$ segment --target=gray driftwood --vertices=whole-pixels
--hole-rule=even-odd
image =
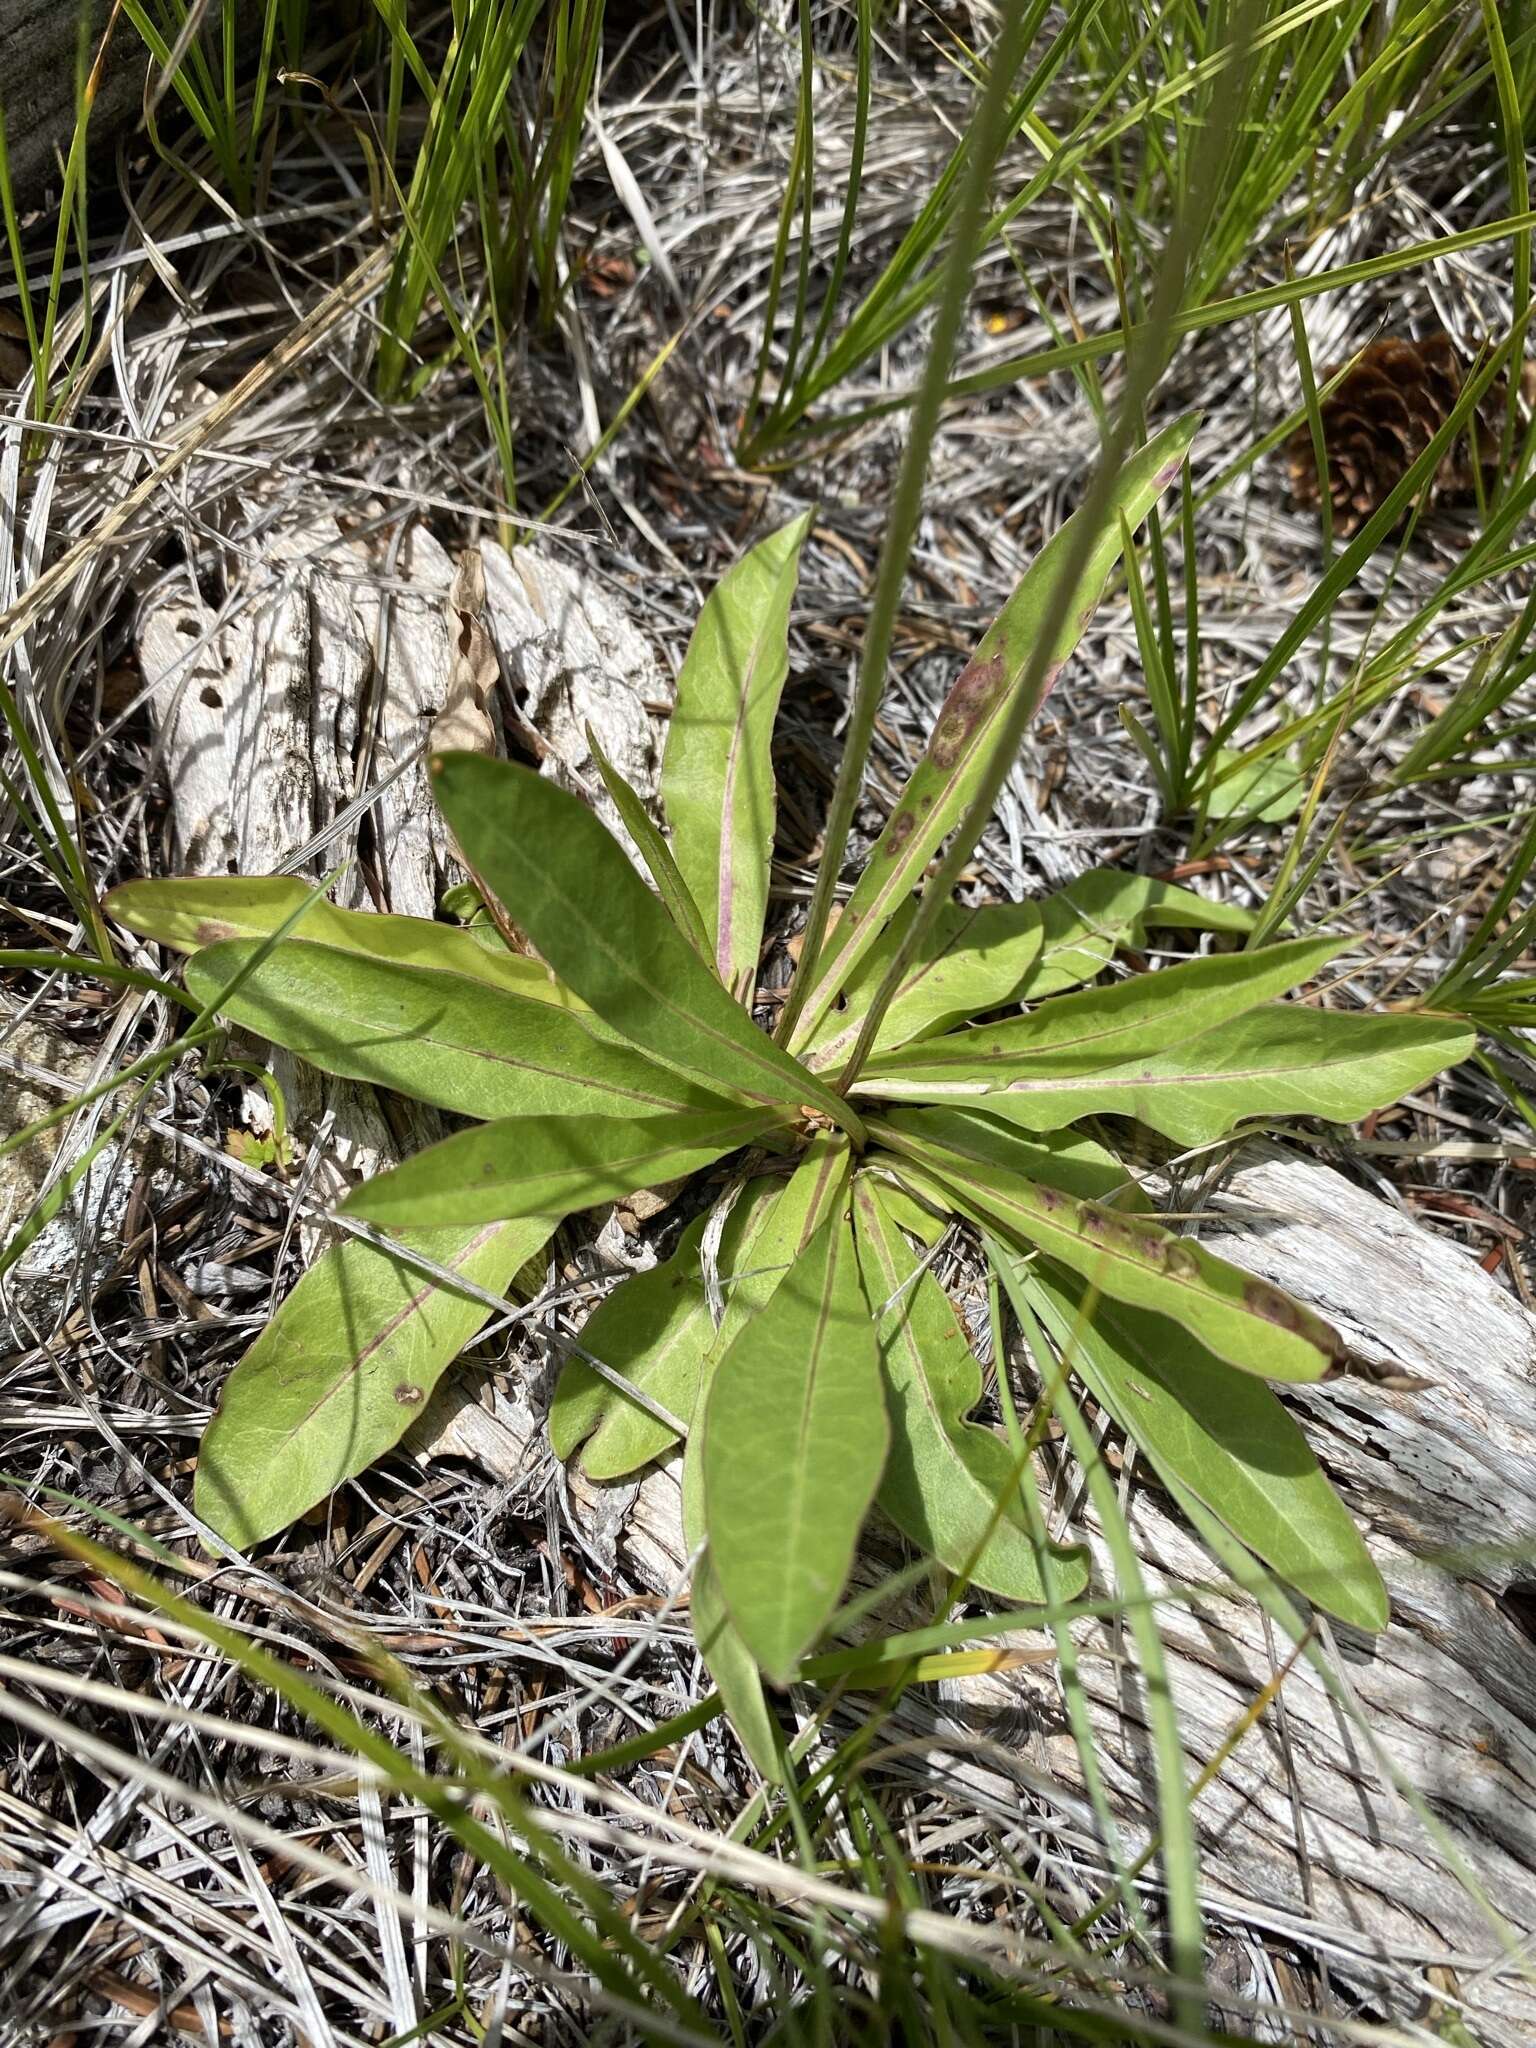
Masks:
[[[594,799],[617,826],[586,744],[589,725],[629,782],[647,797],[655,790],[660,751],[653,711],[670,703],[671,685],[652,647],[597,578],[529,549],[512,556],[490,541],[456,564],[420,523],[383,535],[350,535],[326,509],[276,522],[211,603],[183,569],[154,589],[142,606],[136,640],[175,816],[175,863],[183,872],[322,875],[357,851],[332,893],[340,904],[431,917],[445,884],[463,878],[428,786],[426,751],[431,744],[498,750],[505,718],[553,776]],[[372,1090],[321,1077],[277,1051],[271,1060],[301,1139],[319,1137],[310,1165],[315,1193],[339,1195],[346,1177],[417,1149],[443,1133],[435,1112],[394,1101],[387,1121]],[[246,1110],[257,1128],[270,1114],[262,1091],[250,1091]]]
[[[1304,1660],[1285,1679],[1281,1701],[1228,1759],[1197,1805],[1208,1903],[1325,1957],[1336,1978],[1405,2017],[1429,1969],[1450,1970],[1491,2048],[1532,2039],[1536,1993],[1508,1963],[1492,1915],[1536,1966],[1536,1648],[1504,1593],[1536,1551],[1536,1324],[1467,1256],[1316,1159],[1271,1147],[1248,1147],[1209,1198],[1207,1232],[1229,1258],[1286,1286],[1333,1318],[1350,1344],[1358,1370],[1326,1387],[1292,1392],[1316,1449],[1365,1529],[1393,1597],[1392,1627],[1375,1642],[1340,1631],[1320,1645],[1347,1692],[1341,1705]],[[385,860],[374,870],[392,908],[428,912],[449,863],[413,752],[428,729],[473,745],[491,737],[495,670],[509,723],[536,731],[547,769],[591,793],[583,726],[591,719],[635,783],[652,787],[657,753],[642,708],[666,687],[647,645],[601,588],[568,568],[487,548],[477,578],[417,531],[391,556],[322,520],[282,534],[261,568],[212,613],[184,587],[164,589],[146,606],[141,637],[188,866],[321,872],[332,857],[305,847],[342,823],[357,784],[402,769],[372,809]],[[1036,1835],[1049,1829],[1090,1850],[1094,1835],[1053,1669],[1042,1665],[913,1697],[904,1710],[922,1767],[965,1779],[967,1794]],[[566,1484],[580,1538],[658,1591],[680,1590],[686,1570],[675,1467],[654,1470],[637,1487],[595,1488],[552,1468],[535,1389],[479,1405],[449,1387],[418,1432],[427,1455],[460,1455],[517,1489]],[[1207,1762],[1287,1652],[1250,1602],[1208,1596],[1161,1612],[1191,1770]],[[1129,1845],[1152,1827],[1152,1772],[1135,1669],[1114,1630],[1081,1645],[1100,1761]],[[1164,1498],[1132,1470],[1126,1500],[1149,1582],[1172,1589],[1204,1586],[1219,1575]],[[356,1170],[395,1148],[368,1091],[328,1086],[300,1117],[332,1116],[328,1165]],[[1103,1585],[1112,1584],[1102,1544],[1089,1528]],[[368,900],[355,868],[342,900]]]

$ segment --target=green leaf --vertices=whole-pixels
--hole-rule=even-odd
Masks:
[[[1019,1484],[1035,1484],[1032,1466],[1021,1474],[1009,1446],[991,1431],[964,1420],[982,1397],[982,1375],[949,1299],[928,1269],[904,1244],[879,1181],[862,1173],[853,1184],[856,1243],[866,1296],[876,1316],[892,1445],[877,1496],[881,1508],[918,1549],[932,1553],[947,1569],[1010,1600],[1038,1604],[1066,1602],[1083,1590],[1089,1575],[1081,1553],[1047,1558],[1048,1584],[1018,1500]]]
[[[315,942],[374,959],[466,976],[531,1000],[582,1010],[585,1006],[559,984],[544,963],[510,952],[492,928],[469,929],[416,918],[340,909],[322,897],[311,901],[293,935],[294,941]],[[111,891],[103,903],[107,914],[139,935],[191,953],[226,940],[270,937],[314,895],[311,887],[297,878],[218,876],[128,882]]]
[[[1220,820],[1248,816],[1258,822],[1282,822],[1296,815],[1306,795],[1306,781],[1300,769],[1285,757],[1273,755],[1254,760],[1223,746],[1212,753],[1205,802],[1206,815]]]
[[[1236,1270],[1193,1241],[1176,1237],[1147,1218],[1073,1197],[991,1162],[984,1136],[942,1142],[884,1120],[870,1123],[872,1134],[904,1159],[913,1160],[947,1191],[959,1212],[1021,1247],[1035,1246],[1113,1299],[1169,1316],[1228,1364],[1270,1379],[1315,1381],[1336,1364],[1342,1349],[1336,1333],[1320,1318],[1280,1290]]]
[[[663,902],[677,927],[685,934],[703,960],[712,960],[711,942],[698,907],[666,841],[639,795],[610,763],[590,725],[586,730],[587,747],[596,763],[605,786],[629,835],[641,853]]]
[[[762,1199],[763,1183],[754,1183],[739,1198],[723,1238],[719,1266],[723,1310],[713,1355],[722,1356],[748,1321],[762,1309],[829,1217],[845,1204],[852,1163],[849,1142],[841,1132],[816,1132],[787,1181]],[[738,1235],[731,1231],[739,1211],[743,1218]]]
[[[909,1190],[902,1178],[903,1163],[893,1157],[873,1151],[865,1155],[863,1177],[880,1181],[880,1208],[887,1219],[930,1252],[955,1220],[947,1198],[935,1203],[920,1201]]]
[[[798,577],[801,548],[815,513],[811,510],[759,543],[721,579],[703,607],[683,663],[663,761],[662,790],[677,866],[703,916],[711,958],[722,982],[741,1001],[749,1003],[755,984],[765,916],[777,803],[770,742],[788,666],[788,620]]]
[[[818,1133],[787,1183],[760,1178],[739,1192],[720,1233],[715,1261],[723,1313],[718,1330],[711,1317],[700,1246],[708,1218],[702,1215],[683,1233],[671,1260],[622,1282],[593,1314],[581,1332],[581,1348],[685,1423],[695,1413],[707,1373],[749,1317],[760,1308],[846,1190],[850,1151],[840,1133]],[[565,1460],[586,1440],[581,1466],[594,1481],[619,1478],[662,1455],[679,1433],[596,1371],[583,1357],[571,1357],[561,1371],[548,1419],[552,1449]]]
[[[341,1206],[344,1211],[392,1230],[414,1226],[460,1225],[587,1208],[689,1174],[781,1125],[773,1112],[740,1108],[638,1119],[609,1116],[537,1116],[502,1119],[453,1135],[355,1189]]]
[[[703,1414],[697,1412],[685,1449],[681,1490],[685,1540],[690,1554],[696,1556],[690,1587],[690,1614],[696,1645],[719,1692],[728,1717],[748,1757],[766,1780],[777,1783],[782,1777],[780,1730],[766,1700],[757,1661],[730,1619],[707,1546],[699,1553],[705,1538],[703,1457],[704,1431]]]
[[[1000,1114],[1002,1098],[1025,1095],[1058,1079],[1095,1075],[1100,1069],[1151,1057],[1267,1002],[1284,991],[1307,981],[1344,947],[1346,939],[1292,941],[1253,952],[1204,957],[1054,1000],[1020,1017],[979,1026],[905,1048],[872,1062],[857,1084],[859,1092],[903,1100],[983,1099]]]
[[[912,962],[881,1023],[873,1043],[876,1052],[915,1040],[1014,999],[1041,951],[1044,919],[1037,903],[1008,903],[972,910],[953,903],[940,912],[921,956]],[[803,1057],[813,1072],[839,1068],[849,1055],[884,974],[916,912],[917,898],[909,898],[852,976],[846,989],[812,1036]]]
[[[574,1012],[457,974],[409,967],[314,943],[281,940],[249,973],[220,1012],[329,1073],[373,1083],[460,1114],[485,1120],[530,1115],[652,1115],[671,1111],[728,1110],[735,1106],[647,1059],[625,1043],[597,1037]],[[212,1003],[259,951],[264,941],[238,940],[206,948],[186,964],[186,984],[198,1004]]]
[[[883,1119],[893,1129],[948,1149],[957,1159],[972,1159],[1090,1201],[1110,1203],[1119,1208],[1147,1206],[1123,1164],[1105,1147],[1078,1133],[1062,1130],[1026,1136],[981,1109],[956,1107],[892,1108]]]
[[[1185,1146],[1206,1145],[1251,1119],[1301,1115],[1348,1123],[1394,1102],[1439,1072],[1472,1054],[1476,1034],[1453,1020],[1426,1015],[1329,1013],[1294,1002],[1265,1005],[1164,1053],[1075,1078],[1022,1081],[976,1097],[977,1107],[1029,1130],[1048,1130],[1093,1113],[1127,1116]]]
[[[862,1128],[849,1106],[762,1034],[695,953],[598,818],[582,802],[526,768],[465,752],[435,756],[431,768],[438,799],[465,855],[555,971],[607,1024],[652,1058],[694,1078],[768,1106],[811,1106],[861,1137]]]
[[[1266,1385],[1223,1364],[1164,1319],[1109,1302],[1092,1302],[1083,1282],[1038,1263],[1017,1274],[1064,1356],[1100,1404],[1141,1448],[1160,1477],[1189,1489],[1247,1547],[1310,1600],[1352,1625],[1379,1631],[1388,1621],[1388,1599],[1379,1574],[1349,1513],[1321,1471],[1296,1422]]]
[[[876,1035],[874,1053],[925,1038],[977,1014],[1027,998],[1032,1001],[1095,977],[1122,946],[1138,943],[1154,927],[1246,933],[1254,921],[1249,913],[1151,878],[1100,869],[1041,900],[968,909],[951,903],[940,914],[922,956],[913,962]],[[916,911],[917,898],[909,898],[853,973],[837,1001],[812,1033],[798,1028],[791,1045],[815,1072],[839,1067],[851,1051],[866,1012]]]
[[[1253,927],[1253,915],[1237,906],[1213,902],[1177,885],[1111,869],[1091,870],[1040,902],[1044,940],[1037,960],[1014,996],[1031,1003],[1094,979],[1121,948],[1140,944],[1149,929],[1193,929],[1244,934]]]
[[[916,887],[934,853],[959,822],[983,775],[993,736],[1036,652],[1043,621],[1056,610],[1059,582],[1078,547],[1073,529],[1080,512],[1067,521],[1040,553],[957,680],[936,723],[927,748],[877,842],[837,926],[829,933],[801,1014],[803,1033],[814,1030],[882,931]],[[1042,688],[1048,690],[1089,622],[1122,547],[1122,520],[1134,529],[1181,467],[1198,422],[1193,416],[1170,425],[1130,459],[1117,481],[1111,503],[1066,610]]]
[[[721,1359],[708,1394],[703,1462],[707,1527],[714,1568],[733,1624],[771,1680],[786,1684],[837,1606],[851,1566],[858,1535],[880,1479],[888,1438],[875,1336],[859,1279],[851,1229],[842,1213],[831,1218]]]
[[[760,1309],[847,1189],[850,1149],[840,1133],[817,1133],[788,1182],[760,1178],[738,1193],[720,1232],[715,1261],[722,1314],[718,1330],[711,1317],[700,1252],[706,1216],[687,1228],[671,1261],[624,1281],[592,1315],[581,1334],[582,1347],[685,1423],[713,1365],[748,1319]],[[678,1435],[638,1401],[631,1401],[581,1357],[572,1357],[561,1372],[549,1418],[552,1448],[565,1459],[586,1439],[582,1467],[592,1479],[616,1479],[660,1456]]]
[[[742,1219],[728,1259],[723,1238],[720,1276],[725,1308],[705,1374],[768,1300],[825,1221],[845,1200],[851,1161],[849,1142],[838,1132],[820,1132],[812,1140],[787,1184],[758,1181],[740,1195],[725,1229],[727,1236]],[[766,1779],[781,1777],[779,1731],[765,1700],[757,1662],[730,1620],[707,1548],[694,1569],[691,1599],[692,1621],[697,1645],[746,1752]],[[702,1397],[696,1404],[683,1462],[682,1494],[685,1537],[692,1554],[705,1539],[703,1467],[707,1404]]]
[[[699,1242],[708,1218],[704,1214],[687,1228],[669,1260],[622,1280],[589,1316],[578,1337],[582,1352],[596,1359],[688,1426],[702,1382],[704,1362],[715,1336],[700,1269]],[[621,1478],[667,1452],[680,1435],[639,1402],[627,1399],[582,1356],[575,1355],[562,1368],[548,1416],[550,1443],[557,1456],[566,1461],[585,1442],[581,1463],[588,1477],[599,1482]]]
[[[452,1291],[393,1253],[351,1237],[329,1251],[305,1274],[227,1379],[215,1414],[202,1440],[195,1482],[195,1510],[217,1533],[246,1548],[283,1528],[383,1455],[421,1413],[442,1372],[461,1352],[490,1314],[484,1301]],[[558,1217],[548,1214],[473,1229],[415,1229],[399,1233],[402,1244],[485,1291],[499,1295],[557,1228]]]

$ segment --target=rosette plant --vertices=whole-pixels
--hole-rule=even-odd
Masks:
[[[771,1769],[775,1734],[760,1685],[793,1680],[836,1620],[865,1521],[877,1507],[921,1556],[1021,1611],[1061,1610],[1087,1585],[1085,1554],[1049,1542],[1032,1470],[1035,1450],[1069,1375],[1131,1440],[1176,1499],[1197,1506],[1314,1603],[1367,1629],[1385,1623],[1385,1594],[1357,1531],[1268,1382],[1317,1381],[1341,1363],[1337,1334],[1311,1310],[1160,1223],[1115,1147],[1205,1147],[1245,1124],[1290,1116],[1348,1121],[1393,1101],[1469,1051],[1466,1027],[1433,1014],[1355,1014],[1289,1000],[1349,944],[1336,934],[1245,947],[1246,915],[1145,876],[1094,872],[1044,900],[966,907],[952,893],[988,771],[1074,646],[1129,535],[1181,467],[1194,423],[1170,426],[1122,467],[1098,532],[1063,529],[1038,558],[954,684],[922,756],[836,917],[813,917],[788,990],[759,992],[776,802],[769,746],[788,663],[788,616],[809,515],[762,541],[723,579],[704,608],[681,672],[662,773],[666,834],[611,771],[607,783],[651,879],[583,801],[524,766],[456,752],[432,760],[435,794],[492,917],[464,926],[337,910],[293,879],[174,880],[125,884],[108,906],[133,931],[186,951],[189,999],[332,1073],[394,1089],[472,1122],[352,1191],[341,1207],[376,1233],[346,1236],[306,1273],[230,1376],[200,1450],[195,1502],[213,1531],[244,1547],[280,1529],[392,1446],[519,1273],[570,1216],[655,1188],[668,1193],[660,1263],[622,1280],[591,1314],[558,1382],[548,1426],[556,1452],[617,1480],[680,1448],[697,1639],[750,1750]],[[962,1320],[933,1272],[932,1248],[955,1222],[974,1234],[1045,1367],[1034,1420],[1019,1422],[1002,1383],[1006,1435],[973,1419],[983,1380]],[[1105,976],[1153,928],[1211,933],[1213,950],[1150,973]]]

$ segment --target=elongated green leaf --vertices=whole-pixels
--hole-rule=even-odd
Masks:
[[[1236,1270],[1192,1240],[1178,1238],[1144,1217],[1074,1197],[996,1165],[988,1158],[984,1135],[941,1143],[885,1120],[871,1123],[872,1134],[904,1159],[912,1159],[948,1191],[958,1211],[1017,1246],[1035,1246],[1112,1298],[1171,1317],[1229,1365],[1272,1379],[1306,1381],[1321,1378],[1340,1358],[1341,1342],[1330,1326],[1284,1292]]]
[[[845,1197],[851,1161],[849,1142],[838,1132],[817,1133],[786,1185],[759,1181],[742,1193],[727,1225],[727,1232],[741,1219],[729,1259],[723,1242],[719,1277],[725,1308],[705,1370],[706,1376],[749,1321],[763,1307],[801,1253]],[[692,1621],[698,1648],[722,1696],[729,1717],[750,1758],[765,1777],[776,1781],[781,1775],[779,1732],[765,1699],[757,1663],[730,1619],[707,1548],[695,1567],[691,1593]],[[685,1536],[691,1555],[705,1539],[703,1467],[707,1404],[702,1395],[696,1405],[683,1460],[682,1494]]]
[[[766,1699],[757,1661],[733,1624],[723,1598],[708,1547],[705,1542],[703,1451],[705,1432],[702,1400],[685,1447],[681,1488],[684,1534],[690,1555],[696,1556],[690,1587],[690,1610],[695,1642],[721,1696],[728,1717],[745,1752],[765,1779],[776,1783],[782,1775],[779,1729]]]
[[[691,1173],[781,1125],[773,1112],[740,1108],[637,1119],[608,1116],[539,1116],[502,1119],[453,1135],[355,1189],[341,1206],[346,1212],[390,1228],[463,1224],[582,1209]]]
[[[533,1000],[579,1010],[585,1006],[558,982],[542,962],[511,953],[496,934],[414,918],[340,909],[321,897],[310,903],[294,933],[294,941],[315,942],[380,961],[455,973]],[[111,891],[103,903],[108,915],[141,936],[189,953],[226,940],[270,937],[313,893],[299,878],[218,876],[128,882]]]
[[[586,730],[587,745],[621,820],[641,854],[671,918],[706,962],[712,960],[712,946],[698,907],[669,847],[642,799],[607,758],[590,726]]]
[[[1207,816],[1218,819],[1250,816],[1259,822],[1282,822],[1296,815],[1306,795],[1306,781],[1300,769],[1291,760],[1272,755],[1252,762],[1236,751],[1221,746],[1211,754],[1205,802]]]
[[[663,761],[662,790],[677,865],[703,917],[719,979],[740,1000],[749,1002],[755,983],[765,915],[776,806],[770,743],[788,665],[788,623],[802,547],[814,514],[809,511],[758,544],[722,578],[703,607],[682,667]]]
[[[787,1182],[760,1178],[741,1191],[724,1222],[713,1262],[720,1322],[716,1329],[701,1256],[705,1217],[690,1225],[667,1264],[624,1281],[594,1313],[581,1333],[581,1347],[683,1422],[697,1411],[697,1397],[711,1369],[747,1320],[758,1312],[847,1190],[850,1150],[840,1132],[818,1132]],[[563,1367],[548,1421],[552,1447],[564,1459],[585,1439],[582,1467],[594,1479],[619,1478],[659,1456],[678,1435],[639,1400],[632,1400],[579,1356]]]
[[[747,1322],[761,1311],[823,1225],[840,1208],[845,1208],[852,1161],[848,1140],[838,1131],[819,1131],[801,1155],[789,1180],[762,1200],[757,1182],[742,1195],[737,1206],[746,1212],[739,1235],[732,1237],[728,1259],[724,1241],[718,1269],[724,1308],[712,1356],[723,1356]]]
[[[787,1684],[801,1655],[813,1644],[841,1596],[863,1520],[880,1479],[888,1438],[875,1336],[860,1283],[850,1225],[841,1213],[831,1218],[720,1361],[710,1388],[703,1455],[706,1513],[711,1556],[731,1620],[770,1679]]]
[[[873,1046],[877,1052],[920,1039],[957,1022],[1011,1001],[1040,954],[1044,923],[1038,903],[1015,903],[969,909],[953,903],[940,914],[921,957],[914,960],[880,1024]],[[856,970],[842,996],[822,1020],[802,1056],[814,1071],[838,1070],[852,1050],[867,1011],[917,908],[917,898],[909,898]]]
[[[578,1014],[456,974],[408,967],[313,943],[282,941],[253,968],[220,1012],[325,1071],[380,1085],[460,1114],[485,1120],[530,1115],[651,1115],[674,1111],[728,1110],[736,1106],[645,1058],[627,1044],[592,1034]],[[206,948],[186,964],[187,987],[199,1004],[210,1003],[251,960],[263,941],[240,940]]]
[[[950,1302],[928,1268],[904,1245],[878,1179],[861,1174],[854,1183],[855,1228],[861,1275],[877,1328],[892,1443],[877,1497],[880,1507],[913,1543],[976,1585],[1021,1602],[1062,1603],[1082,1592],[1089,1575],[1081,1553],[1047,1556],[1043,1572],[1018,1496],[1019,1486],[1036,1484],[1032,1468],[1020,1473],[1008,1445],[989,1430],[964,1420],[982,1396],[981,1372]]]
[[[880,1208],[887,1219],[930,1252],[955,1220],[951,1205],[945,1197],[933,1204],[916,1199],[904,1180],[904,1162],[874,1150],[866,1154],[861,1171],[865,1177],[880,1181]]]
[[[956,1159],[970,1158],[1089,1201],[1111,1203],[1118,1208],[1144,1208],[1147,1204],[1123,1164],[1103,1146],[1079,1133],[1061,1130],[1025,1135],[981,1108],[945,1107],[896,1107],[885,1113],[886,1124],[915,1138],[949,1149]]]
[[[1343,948],[1344,940],[1294,941],[1255,952],[1199,958],[1152,974],[1058,998],[1025,1015],[908,1046],[872,1062],[858,1083],[859,1091],[896,1100],[979,1098],[989,1104],[1016,1091],[1024,1095],[1052,1080],[1095,1074],[1101,1068],[1151,1057],[1241,1015],[1311,977]]]
[[[1122,947],[1139,944],[1151,929],[1189,929],[1246,933],[1255,923],[1252,914],[1235,905],[1214,902],[1173,884],[1109,869],[1091,870],[1040,902],[1044,936],[1040,953],[1014,996],[1031,1003],[1094,979]]]
[[[757,1030],[679,932],[599,819],[579,800],[528,769],[465,752],[434,756],[432,771],[439,802],[467,858],[566,985],[575,990],[598,1016],[652,1058],[696,1079],[766,1105],[815,1107],[837,1124],[863,1132],[851,1108]]]
[[[1327,1012],[1294,1003],[1266,1004],[1154,1057],[1140,1059],[1079,1077],[1024,1079],[975,1097],[976,1107],[1028,1130],[1052,1130],[1088,1114],[1128,1116],[1186,1146],[1209,1143],[1251,1119],[1304,1115],[1348,1123],[1390,1103],[1471,1054],[1476,1034],[1453,1020],[1429,1016]]]
[[[1325,1478],[1294,1419],[1266,1385],[1223,1364],[1164,1319],[1109,1302],[1090,1302],[1084,1282],[1039,1263],[1024,1267],[1015,1262],[1016,1276],[1069,1363],[1122,1429],[1139,1444],[1161,1477],[1188,1488],[1254,1553],[1313,1602],[1355,1626],[1379,1631],[1388,1621],[1388,1600],[1381,1578],[1349,1513]]]
[[[935,851],[957,825],[981,778],[991,741],[1036,650],[1043,621],[1056,612],[1059,581],[1076,552],[1074,514],[1044,548],[958,678],[937,721],[928,746],[898,802],[835,929],[830,932],[801,1014],[803,1031],[814,1031],[855,969],[918,882]],[[1124,466],[1107,515],[1074,591],[1040,693],[1050,688],[1093,614],[1122,545],[1122,517],[1131,529],[1138,525],[1179,470],[1198,423],[1191,417],[1168,426]]]
[[[1252,926],[1252,915],[1233,906],[1214,903],[1171,883],[1100,869],[1037,902],[1000,904],[971,910],[952,903],[941,913],[922,956],[912,964],[876,1035],[875,1053],[930,1036],[980,1013],[1027,997],[1031,1001],[1094,978],[1122,946],[1139,942],[1147,930],[1162,927],[1246,933]],[[847,986],[813,1032],[797,1029],[792,1046],[816,1072],[839,1067],[851,1051],[868,1008],[915,913],[918,899],[909,897],[851,976]]]
[[[700,1268],[699,1242],[708,1218],[701,1215],[683,1234],[671,1259],[621,1281],[588,1318],[578,1338],[583,1353],[595,1358],[688,1426],[702,1382],[704,1362],[715,1335]],[[638,1401],[628,1400],[582,1356],[572,1356],[563,1366],[549,1412],[550,1445],[561,1459],[569,1459],[584,1442],[581,1465],[589,1477],[600,1482],[623,1477],[666,1452],[680,1434]]]
[[[194,1502],[199,1515],[226,1540],[244,1548],[278,1531],[383,1455],[421,1413],[439,1377],[489,1316],[484,1301],[453,1292],[397,1256],[353,1237],[326,1253],[304,1276],[230,1375],[200,1448]],[[549,1213],[471,1229],[413,1229],[398,1234],[407,1247],[490,1293],[499,1294],[551,1236],[560,1218]]]

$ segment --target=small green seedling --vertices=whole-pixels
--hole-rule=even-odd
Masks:
[[[1002,1255],[1004,1287],[1178,1498],[1195,1498],[1262,1561],[1321,1607],[1366,1629],[1385,1625],[1386,1594],[1356,1530],[1267,1381],[1315,1382],[1340,1363],[1338,1336],[1309,1309],[1158,1222],[1105,1136],[1203,1147],[1251,1121],[1293,1115],[1349,1121],[1395,1100],[1471,1050],[1469,1030],[1437,1015],[1354,1015],[1282,999],[1317,975],[1348,941],[1314,937],[1205,956],[1106,984],[1103,970],[1155,927],[1244,934],[1248,916],[1147,877],[1094,872],[1044,900],[973,909],[946,901],[910,941],[926,869],[967,809],[1039,635],[1060,618],[1052,670],[1069,657],[1124,543],[1181,467],[1194,425],[1179,422],[1127,463],[1075,588],[1064,593],[1065,534],[1043,551],[960,676],[907,787],[772,1036],[754,1020],[776,806],[769,745],[788,664],[788,619],[808,517],[767,538],[725,577],[705,607],[681,674],[663,770],[664,837],[611,770],[608,783],[653,875],[654,891],[589,807],[525,767],[452,752],[431,762],[436,797],[479,886],[533,945],[536,960],[509,952],[492,923],[461,927],[313,906],[290,937],[272,936],[303,905],[304,885],[279,878],[138,882],[115,891],[109,912],[132,930],[186,951],[189,996],[329,1072],[399,1091],[473,1122],[350,1193],[343,1210],[387,1233],[391,1248],[351,1235],[309,1270],[229,1378],[199,1455],[196,1506],[220,1536],[246,1547],[281,1529],[393,1445],[517,1275],[569,1215],[664,1185],[687,1222],[664,1264],[624,1280],[592,1315],[558,1382],[549,1423],[554,1448],[598,1479],[620,1479],[682,1445],[697,1639],[753,1756],[772,1771],[777,1750],[760,1683],[792,1681],[837,1615],[865,1522],[875,1508],[953,1577],[1026,1610],[1060,1609],[1087,1585],[1085,1554],[1044,1540],[1027,1438],[1009,1440],[973,1420],[983,1374],[932,1257],[952,1221]]]

